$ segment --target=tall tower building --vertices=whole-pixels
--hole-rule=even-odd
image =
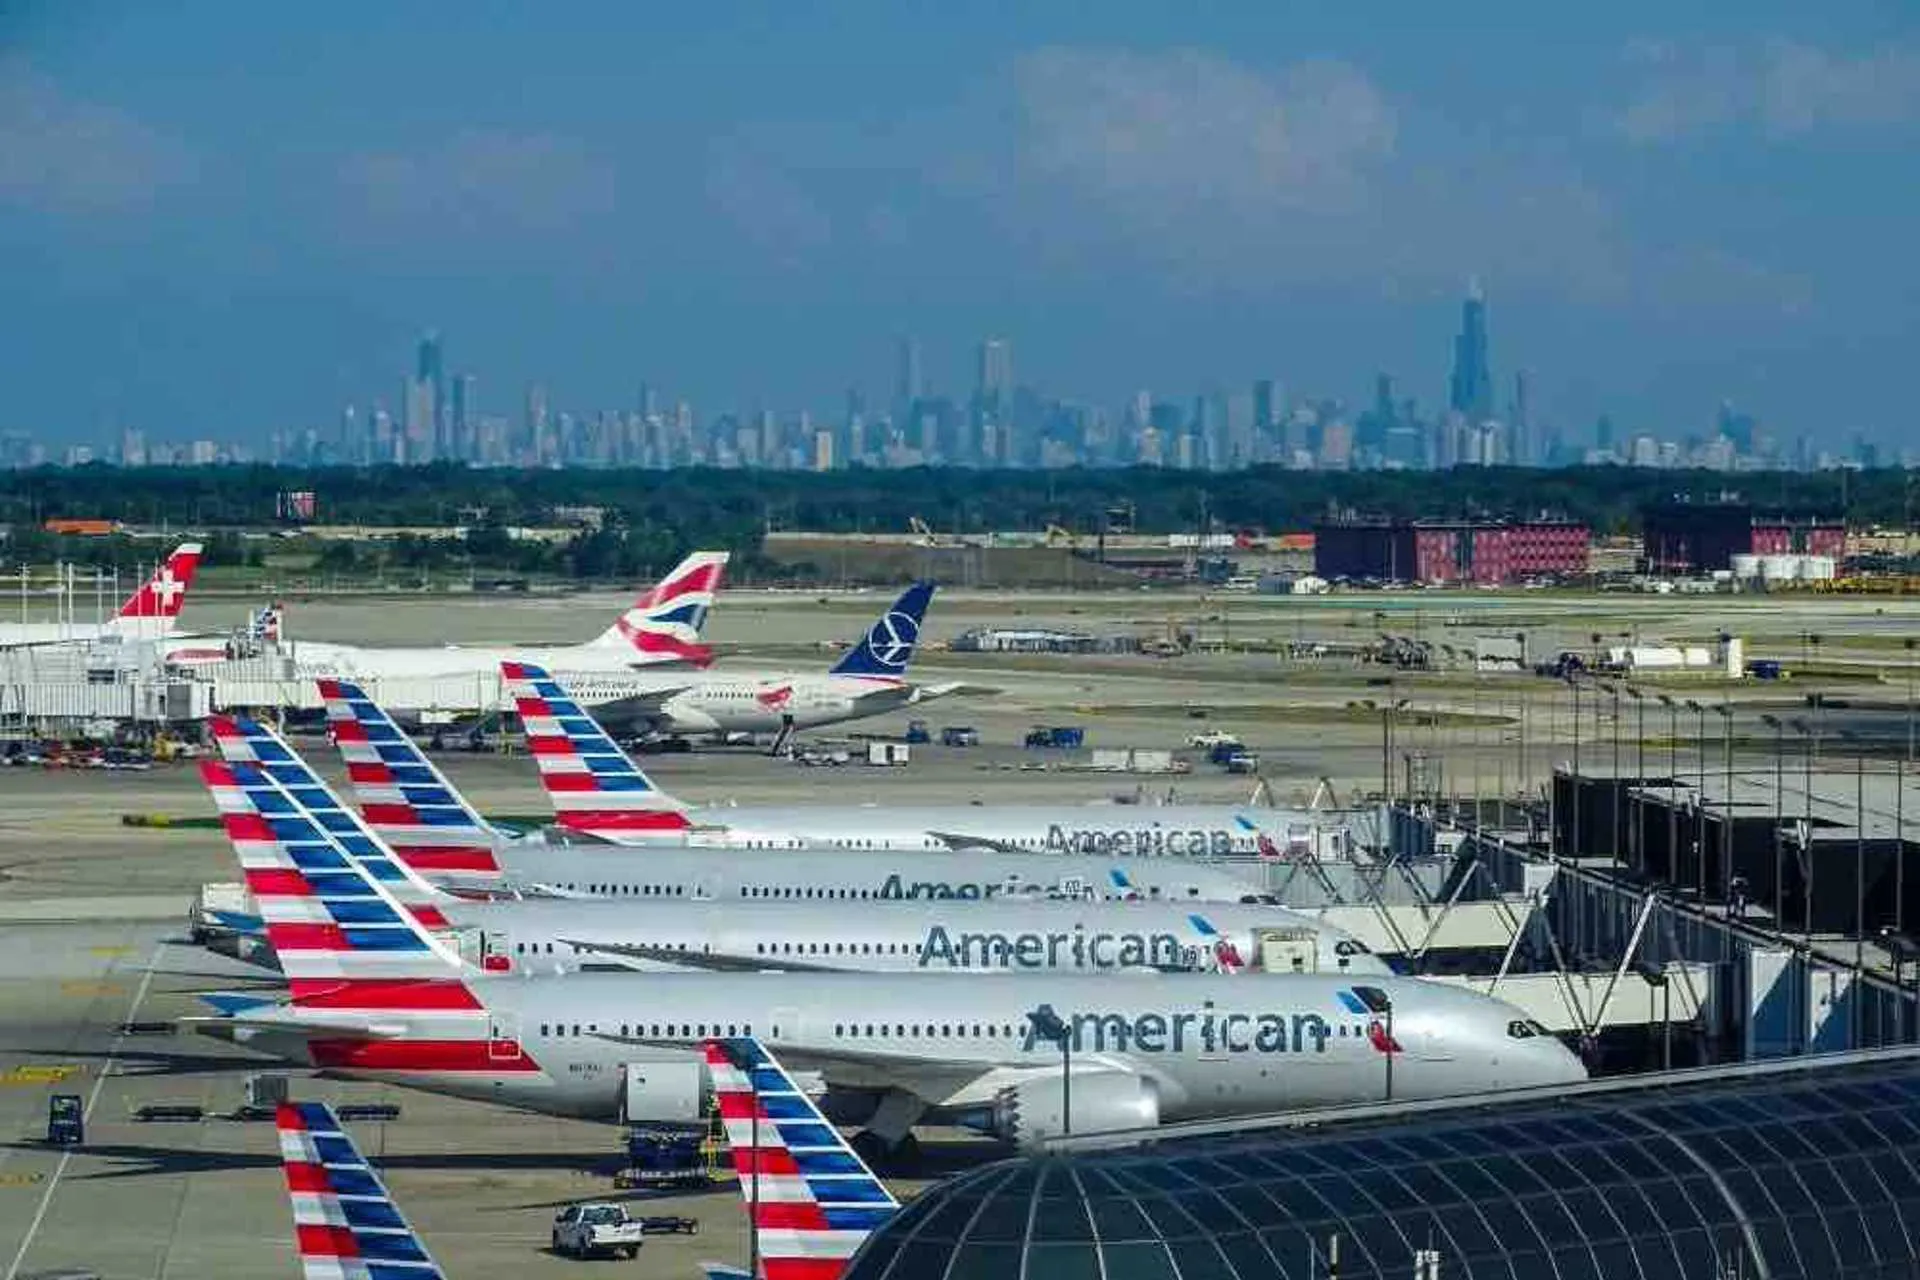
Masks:
[[[447,454],[455,459],[472,460],[476,459],[474,423],[477,416],[476,395],[476,378],[471,375],[459,375],[452,381],[450,403],[447,413]]]
[[[450,409],[447,393],[442,342],[437,331],[429,330],[420,340],[417,350],[415,381],[424,387],[422,405],[426,415],[425,422],[417,424],[410,416],[407,424],[412,445],[426,451],[409,461],[421,461],[447,452]]]
[[[1470,280],[1467,296],[1463,303],[1461,333],[1456,337],[1449,401],[1450,409],[1476,424],[1493,417],[1493,391],[1489,366],[1485,297],[1477,277]]]
[[[1013,382],[1012,355],[1010,343],[1006,339],[990,338],[982,342],[979,349],[977,390],[983,403],[1005,405],[1010,401]]]
[[[926,394],[922,350],[919,341],[911,337],[904,337],[898,342],[895,396],[897,410],[903,413],[911,410],[912,405]]]

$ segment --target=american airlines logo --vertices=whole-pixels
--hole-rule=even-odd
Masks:
[[[1210,999],[1198,1009],[1136,1014],[1077,1012],[1068,1017],[1054,1016],[1068,1031],[1072,1052],[1133,1052],[1145,1054],[1199,1052],[1237,1054],[1324,1053],[1333,1028],[1322,1015],[1311,1013],[1220,1013]],[[1035,1019],[1028,1021],[1020,1043],[1024,1052],[1051,1044],[1036,1034]],[[1043,1005],[1039,1013],[1054,1013],[1051,1005]]]
[[[1234,852],[1232,834],[1224,829],[1144,827],[1084,828],[1050,824],[1043,847],[1049,852],[1142,855],[1228,856]]]
[[[1203,951],[1171,933],[1089,933],[1082,929],[1046,933],[952,932],[937,923],[930,928],[919,951],[919,967],[962,970],[988,968],[1056,969],[1061,967],[1103,969],[1137,967],[1192,970],[1202,968]]]

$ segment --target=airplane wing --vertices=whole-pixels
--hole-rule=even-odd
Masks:
[[[731,973],[773,971],[790,972],[830,972],[833,968],[780,957],[739,955],[721,952],[693,952],[667,947],[556,938],[556,942],[589,953],[667,963],[693,970]]]
[[[929,1058],[894,1052],[870,1052],[849,1049],[842,1045],[815,1045],[781,1039],[780,1052],[784,1061],[799,1070],[816,1072],[831,1086],[861,1089],[903,1089],[931,1102],[943,1101],[990,1072],[1005,1069],[1005,1064],[989,1060],[951,1057]],[[637,1037],[601,1032],[593,1035],[606,1042],[652,1048],[686,1048],[701,1043],[700,1038]]]
[[[1007,853],[1019,853],[1024,851],[1011,842],[957,832],[929,831],[928,835],[945,845],[951,851],[989,851]]]
[[[364,1039],[393,1039],[407,1036],[413,1029],[402,1023],[375,1023],[343,1019],[336,1021],[318,1021],[304,1015],[298,1022],[283,1016],[253,1016],[250,1011],[242,1010],[236,1013],[211,1016],[191,1015],[176,1019],[176,1025],[191,1032],[227,1039],[247,1033],[269,1033],[306,1039],[348,1037]]]

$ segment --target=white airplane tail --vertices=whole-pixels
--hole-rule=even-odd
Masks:
[[[178,546],[152,575],[124,602],[107,628],[109,632],[135,638],[154,638],[173,633],[203,552],[201,543],[189,542]]]
[[[680,564],[634,603],[614,624],[587,645],[591,648],[633,650],[635,664],[678,662],[704,666],[712,661],[712,650],[701,641],[708,611],[712,606],[731,553],[724,552],[696,552],[687,556]]]

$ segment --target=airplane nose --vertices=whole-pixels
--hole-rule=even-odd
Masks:
[[[1539,1082],[1544,1085],[1583,1083],[1589,1079],[1589,1072],[1579,1055],[1554,1038],[1545,1049],[1540,1066],[1542,1078]]]

